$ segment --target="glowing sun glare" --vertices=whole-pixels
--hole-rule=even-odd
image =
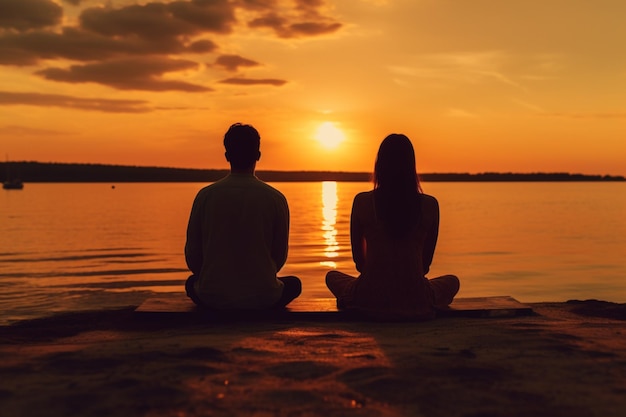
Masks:
[[[324,148],[328,149],[332,149],[336,148],[339,144],[345,140],[345,136],[343,132],[332,122],[324,122],[317,129],[314,137]]]

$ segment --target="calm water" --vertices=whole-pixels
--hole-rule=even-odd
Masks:
[[[182,291],[182,284],[187,275],[183,254],[187,218],[194,195],[204,185],[195,183],[134,184],[106,184],[27,184],[22,191],[2,191],[0,201],[0,323],[47,315],[54,312],[136,305],[152,293]],[[626,303],[626,183],[424,183],[424,191],[439,198],[442,219],[439,243],[430,275],[456,273],[462,280],[461,296],[511,295],[524,302],[595,298]],[[289,259],[281,273],[301,276],[304,284],[303,297],[330,297],[324,282],[324,273],[333,267],[354,274],[349,245],[349,218],[352,199],[357,192],[369,189],[370,183],[280,183],[272,184],[288,197],[292,216]]]

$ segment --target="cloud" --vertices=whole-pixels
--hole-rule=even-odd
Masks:
[[[68,83],[93,82],[124,90],[175,91],[197,92],[212,91],[209,87],[178,80],[163,79],[162,74],[197,68],[199,64],[189,60],[189,54],[209,54],[220,50],[219,46],[206,36],[214,35],[227,35],[244,26],[270,29],[271,34],[280,38],[304,38],[337,32],[343,25],[331,16],[326,0],[198,0],[148,1],[138,4],[129,4],[130,0],[116,7],[112,1],[103,2],[106,6],[92,7],[96,2],[80,0],[0,0],[0,65],[31,66],[45,64],[52,67],[36,69],[34,73],[49,80]],[[236,55],[223,53],[215,61],[216,66],[234,72],[246,67],[262,66],[261,63]],[[235,79],[224,81],[233,84],[283,85],[286,81],[278,79]],[[64,16],[60,1],[73,6],[78,16]],[[64,69],[67,60],[75,62]],[[185,55],[185,60],[174,58]]]
[[[371,4],[375,6],[386,6],[389,2],[389,0],[359,0],[362,2]]]
[[[229,78],[219,81],[219,82],[223,84],[240,85],[263,85],[282,86],[288,82],[286,80],[276,79],[255,79],[234,77],[233,78]]]
[[[295,5],[295,9],[302,13],[302,15],[311,18],[323,18],[323,10],[329,8],[326,4],[326,0],[292,0]]]
[[[0,32],[0,65],[36,65],[39,61],[60,58],[81,61],[104,60],[114,57],[154,54],[169,55],[188,53],[207,53],[217,51],[217,45],[211,40],[194,38],[208,34],[227,34],[233,32],[237,24],[236,15],[237,8],[245,9],[255,16],[249,26],[272,29],[280,38],[308,37],[335,32],[343,25],[320,12],[324,9],[324,1],[299,1],[294,4],[281,3],[280,14],[273,11],[278,6],[278,1],[241,1],[232,4],[226,0],[179,0],[168,3],[152,2],[141,5],[130,5],[118,8],[109,7],[90,7],[80,13],[77,25],[59,27],[55,30],[44,30],[50,26],[60,26],[62,17],[62,8],[50,0],[1,0],[0,5],[0,28],[21,30]]]
[[[249,22],[248,26],[251,28],[268,28],[274,31],[280,38],[298,38],[308,36],[317,36],[336,32],[343,27],[343,24],[322,16],[316,15],[313,20],[293,22],[288,18],[271,12]]]
[[[344,25],[324,13],[327,8],[325,0],[296,0],[292,3],[273,0],[241,0],[237,2],[230,2],[226,0],[194,0],[188,1],[178,0],[169,3],[151,2],[140,5],[132,5],[116,9],[112,7],[94,7],[84,10],[80,16],[80,24],[83,29],[108,36],[135,36],[145,39],[158,39],[184,36],[189,37],[204,33],[228,34],[233,32],[237,23],[236,10],[239,8],[260,16],[254,17],[247,25],[253,28],[270,28],[280,37],[285,38],[314,36],[336,32]]]
[[[278,0],[237,0],[236,3],[241,8],[249,10],[266,10],[276,8],[278,5]]]
[[[169,42],[152,42],[137,38],[125,39],[119,39],[108,37],[78,29],[69,27],[63,29],[61,33],[57,33],[46,31],[35,31],[26,33],[8,34],[1,38],[0,49],[0,64],[11,65],[32,65],[43,59],[55,59],[59,58],[80,61],[105,60],[111,58],[123,56],[164,54],[175,54],[189,51],[194,52],[204,52],[216,49],[216,45],[207,39],[191,43],[188,47],[175,38]]]
[[[50,0],[2,0],[0,3],[0,28],[13,29],[20,31],[43,28],[53,26],[61,22],[62,14],[62,8]]]
[[[206,53],[215,51],[219,47],[213,41],[209,40],[199,40],[189,44],[187,48],[189,52],[198,53]]]
[[[506,62],[506,57],[502,53],[495,51],[486,51],[451,54],[437,54],[423,55],[416,58],[413,64],[390,66],[389,70],[396,75],[443,80],[447,82],[457,82],[475,84],[487,81],[494,81],[519,88],[524,88],[505,74],[503,68]]]
[[[115,113],[143,113],[153,110],[147,106],[147,102],[142,100],[123,100],[82,98],[64,95],[0,91],[0,105],[21,105],[46,106],[68,108]]]
[[[288,31],[293,36],[313,36],[332,33],[338,31],[343,25],[338,22],[304,22],[300,23],[295,23],[289,26]]]
[[[476,114],[468,111],[464,109],[456,108],[449,108],[446,113],[447,117],[460,118],[476,118],[477,116]]]
[[[61,135],[65,136],[69,133],[61,131],[48,129],[42,129],[16,125],[9,125],[0,127],[0,134],[7,135],[14,137],[23,136],[55,136],[59,136]]]
[[[132,5],[117,9],[110,7],[95,7],[84,10],[80,16],[80,23],[83,28],[106,36],[137,36],[144,39],[155,39],[197,35],[204,32],[223,33],[230,33],[235,22],[234,8],[225,0],[208,1],[204,0],[194,0],[190,1],[176,1],[169,3],[149,3],[142,5]]]
[[[212,91],[209,87],[175,80],[165,80],[158,78],[166,73],[194,69],[198,67],[197,63],[187,60],[180,60],[157,57],[146,57],[144,58],[130,58],[83,65],[72,65],[69,69],[51,68],[38,71],[37,73],[47,79],[72,83],[92,82],[109,86],[117,89],[126,90],[171,91],[201,92]]]
[[[325,0],[293,0],[293,10],[284,7],[278,8],[276,2],[270,1],[264,2],[260,1],[244,2],[248,7],[260,9],[264,9],[261,15],[252,19],[248,23],[249,28],[266,28],[272,30],[275,34],[281,38],[295,38],[310,37],[330,34],[336,32],[342,28],[343,24],[336,20],[327,13],[329,8]],[[277,8],[281,12],[276,12]]]
[[[576,113],[547,112],[543,113],[540,113],[540,115],[550,117],[564,118],[571,119],[594,119],[598,120],[613,119],[626,119],[626,112],[615,112],[593,113]]]
[[[8,7],[10,12],[3,15],[0,1],[0,26],[11,27],[22,26],[26,29],[40,29],[20,32],[6,32],[0,35],[0,65],[36,65],[40,60],[61,58],[79,61],[105,60],[116,57],[159,54],[168,55],[188,53],[208,53],[216,50],[217,46],[212,40],[192,38],[207,33],[229,33],[235,21],[234,8],[223,0],[208,2],[204,0],[180,1],[169,3],[151,3],[114,9],[110,7],[88,8],[81,13],[78,26],[65,26],[56,31],[42,30],[44,26],[60,23],[61,8],[48,0],[24,0],[25,4],[40,6],[46,4],[52,5],[60,14],[53,19],[48,19],[45,25],[33,23],[43,11],[36,13],[23,7]],[[22,0],[1,0],[10,6],[14,3],[20,5]]]
[[[280,33],[287,24],[287,19],[279,15],[280,14],[270,12],[260,17],[254,19],[248,23],[248,26],[252,28],[269,28],[274,30],[275,32]]]
[[[242,57],[238,55],[220,55],[216,60],[214,64],[217,66],[222,67],[229,71],[235,72],[241,67],[252,67],[261,65],[258,62],[248,59]]]
[[[535,112],[543,113],[546,111],[540,107],[532,103],[530,103],[526,101],[518,99],[513,99],[512,101],[517,104],[524,108],[529,109]]]

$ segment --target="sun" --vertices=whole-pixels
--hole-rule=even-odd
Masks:
[[[314,137],[320,144],[322,146],[327,149],[334,149],[338,147],[340,143],[345,140],[345,136],[343,132],[332,122],[323,122],[317,129]]]

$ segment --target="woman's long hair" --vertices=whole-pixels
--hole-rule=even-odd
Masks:
[[[395,239],[405,238],[419,223],[421,216],[420,196],[422,192],[415,164],[415,155],[413,147],[408,137],[402,134],[389,134],[381,144],[377,156],[374,173],[374,199],[377,216],[390,236]]]

